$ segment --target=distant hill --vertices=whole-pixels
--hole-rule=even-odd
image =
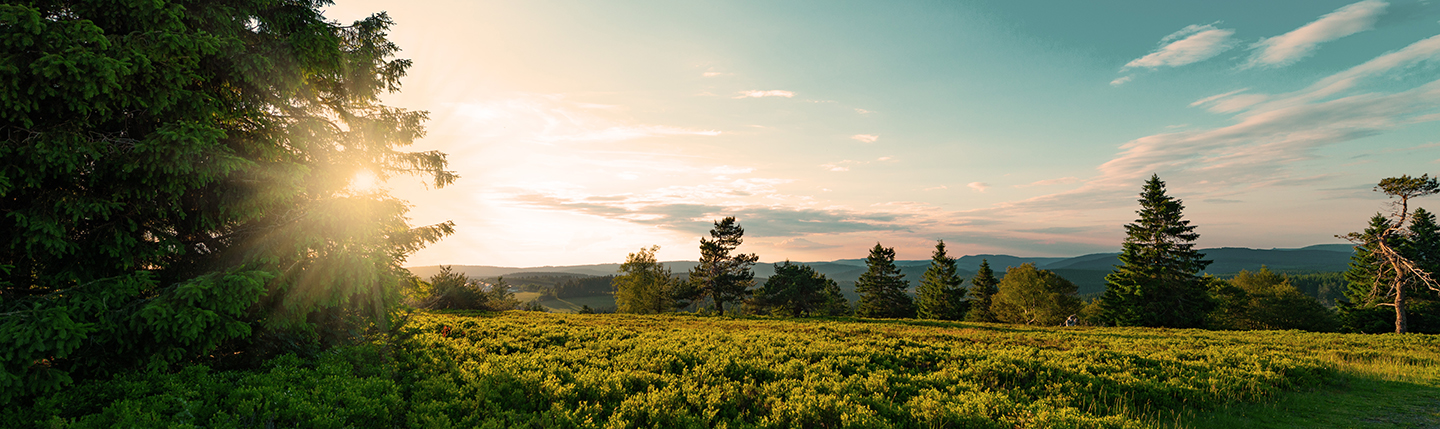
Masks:
[[[1232,247],[1200,249],[1213,262],[1205,272],[1223,277],[1244,270],[1258,270],[1262,265],[1276,271],[1297,272],[1336,272],[1347,270],[1353,247],[1347,244],[1323,244],[1291,249],[1257,249]],[[1020,257],[1008,255],[968,255],[958,258],[957,263],[961,275],[967,279],[973,276],[982,260],[987,260],[998,278],[1010,267],[1032,262],[1039,268],[1051,270],[1077,284],[1080,296],[1104,292],[1104,278],[1119,262],[1117,253],[1098,253],[1071,257]],[[451,268],[470,277],[579,276],[600,276],[616,274],[621,264],[603,264],[517,268],[512,267],[456,265]],[[825,262],[800,262],[837,281],[848,298],[855,299],[854,282],[865,270],[864,259],[845,259]],[[902,273],[912,286],[917,286],[930,260],[897,260]],[[699,263],[694,261],[668,261],[662,263],[675,274],[684,274]],[[773,263],[759,263],[754,268],[757,279],[762,281],[774,274]],[[440,270],[438,266],[409,267],[418,277],[427,278]]]

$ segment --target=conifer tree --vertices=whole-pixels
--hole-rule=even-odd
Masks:
[[[1206,315],[1214,305],[1209,296],[1207,281],[1198,274],[1211,263],[1193,248],[1198,235],[1189,221],[1182,218],[1182,202],[1166,195],[1164,184],[1156,175],[1152,175],[1141,192],[1139,216],[1135,223],[1125,225],[1127,235],[1120,258],[1122,265],[1105,277],[1107,289],[1101,299],[1099,319],[1104,323],[1125,326],[1140,326],[1186,328],[1203,326]]]
[[[943,240],[939,240],[932,256],[931,264],[923,276],[917,291],[917,317],[923,319],[958,320],[963,319],[966,311],[964,298],[966,291],[962,284],[964,280],[959,276],[955,258],[948,257]]]
[[[1392,312],[1379,306],[1380,297],[1373,294],[1376,284],[1386,284],[1388,280],[1381,278],[1379,266],[1381,260],[1373,248],[1372,241],[1378,239],[1381,233],[1390,227],[1389,219],[1381,213],[1376,213],[1361,234],[1363,238],[1357,242],[1347,270],[1344,274],[1346,285],[1344,296],[1336,305],[1337,317],[1345,331],[1361,333],[1380,333],[1393,329]],[[1390,237],[1391,246],[1401,247],[1400,237]]]
[[[754,254],[731,254],[743,241],[744,229],[738,225],[735,217],[727,217],[719,221],[715,221],[708,240],[702,237],[700,245],[701,257],[697,266],[690,271],[690,279],[694,289],[694,299],[699,300],[710,298],[715,304],[718,314],[724,315],[724,303],[742,301],[751,295],[750,287],[754,284],[754,274],[751,268],[759,258]]]
[[[1377,304],[1392,307],[1394,311],[1394,333],[1409,333],[1407,317],[1407,290],[1425,288],[1430,292],[1440,292],[1440,285],[1424,267],[1407,254],[1408,241],[1413,238],[1412,232],[1404,229],[1411,215],[1408,206],[1409,200],[1440,193],[1440,178],[1429,178],[1428,174],[1417,177],[1403,176],[1382,179],[1375,189],[1398,201],[1392,202],[1394,210],[1389,220],[1389,226],[1374,236],[1369,236],[1363,232],[1354,232],[1339,236],[1357,244],[1364,244],[1379,261],[1374,265],[1377,271],[1377,282],[1373,284],[1370,296],[1388,296],[1390,302]]]
[[[879,318],[905,318],[914,317],[915,311],[913,301],[906,291],[909,285],[895,263],[895,252],[893,248],[884,248],[878,242],[866,259],[867,269],[856,281],[856,290],[860,295],[856,315],[860,317]]]
[[[998,318],[992,310],[993,296],[999,292],[998,286],[999,282],[989,265],[987,260],[983,259],[976,274],[971,281],[971,286],[969,292],[972,297],[969,301],[969,309],[964,320],[974,322],[983,322],[990,323],[999,322]]]
[[[774,314],[791,317],[818,315],[831,315],[830,302],[834,299],[830,295],[831,289],[838,293],[838,285],[811,267],[803,264],[795,264],[788,261],[774,264],[775,274],[768,278],[762,287],[755,292],[754,304],[759,307],[770,310]]]

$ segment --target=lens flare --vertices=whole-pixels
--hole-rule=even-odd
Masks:
[[[351,192],[358,193],[370,193],[378,191],[380,187],[380,182],[378,178],[373,172],[367,170],[363,170],[356,173],[351,179],[348,187]]]

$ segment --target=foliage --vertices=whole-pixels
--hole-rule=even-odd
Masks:
[[[1182,202],[1165,194],[1164,182],[1153,174],[1141,192],[1139,216],[1135,223],[1125,225],[1127,235],[1119,259],[1123,264],[1106,277],[1106,291],[1100,299],[1099,322],[1116,325],[1184,328],[1202,326],[1213,304],[1208,295],[1207,281],[1198,274],[1211,263],[1193,247],[1198,236],[1190,222],[1182,218]]]
[[[995,276],[986,259],[983,259],[977,270],[976,275],[972,278],[969,293],[972,297],[969,301],[969,309],[966,315],[966,321],[991,323],[1000,321],[992,310],[993,304],[993,296],[999,292],[998,286],[999,281]]]
[[[1440,337],[1319,334],[1290,331],[1237,332],[1132,328],[1049,328],[980,325],[930,321],[808,321],[700,318],[684,315],[647,316],[453,312],[414,314],[396,335],[392,361],[380,361],[378,347],[336,349],[309,360],[284,355],[255,371],[215,371],[196,365],[178,373],[132,372],[104,381],[87,381],[30,405],[0,408],[0,427],[586,427],[982,427],[1005,428],[1080,427],[1175,427],[1177,415],[1204,415],[1251,402],[1263,408],[1297,390],[1307,391],[1339,380],[1337,368],[1385,367],[1397,374],[1433,374],[1440,364]]]
[[[1276,330],[1297,329],[1323,332],[1334,331],[1337,327],[1335,316],[1315,299],[1302,293],[1292,285],[1288,276],[1274,272],[1263,266],[1257,273],[1243,270],[1230,280],[1214,280],[1213,293],[1217,301],[1217,306],[1210,316],[1210,327],[1217,329],[1256,330]]]
[[[708,298],[714,303],[719,314],[724,314],[724,303],[742,301],[750,295],[750,288],[754,282],[754,274],[751,268],[759,258],[754,254],[731,254],[743,241],[744,229],[737,224],[735,217],[727,217],[715,222],[710,234],[712,239],[701,238],[700,248],[701,256],[699,263],[690,273],[690,280],[694,286],[693,298],[699,300]]]
[[[790,317],[837,316],[848,314],[848,304],[834,281],[804,264],[793,264],[788,261],[774,264],[774,275],[768,278],[764,285],[754,293],[753,305],[772,314]]]
[[[611,283],[614,277],[612,274],[611,276],[596,276],[571,279],[566,280],[556,285],[553,289],[553,296],[557,298],[566,298],[607,294],[611,293],[615,288]]]
[[[1344,298],[1348,285],[1344,272],[1303,272],[1288,274],[1291,284],[1303,293],[1314,298],[1327,307],[1333,308]]]
[[[915,309],[911,297],[906,293],[909,283],[895,264],[895,252],[893,248],[884,248],[878,242],[866,259],[867,271],[856,280],[856,292],[860,294],[855,314],[860,317],[883,318],[905,318],[914,317]]]
[[[660,247],[653,245],[650,249],[642,248],[636,253],[628,254],[626,262],[619,267],[620,274],[610,282],[615,286],[615,298],[618,312],[627,313],[662,313],[672,311],[685,305],[679,298],[682,294],[683,283],[672,277],[670,270],[656,260],[655,253]]]
[[[1382,260],[1376,253],[1377,237],[1391,226],[1391,219],[1377,212],[1371,219],[1366,229],[1359,233],[1361,239],[1351,260],[1350,267],[1344,274],[1347,285],[1344,299],[1337,303],[1337,316],[1343,330],[1347,332],[1370,333],[1394,332],[1395,310],[1384,307],[1383,286],[1391,281],[1389,272],[1382,274],[1380,267]],[[1433,214],[1423,209],[1416,209],[1406,235],[1391,235],[1387,237],[1388,245],[1402,252],[1428,273],[1434,274],[1434,261],[1440,260],[1440,249],[1435,243],[1437,232]],[[1440,299],[1435,292],[1427,289],[1419,289],[1410,295],[1407,304],[1407,330],[1422,333],[1440,333]]]
[[[463,309],[500,311],[519,308],[520,304],[502,277],[490,284],[486,284],[457,272],[452,271],[451,266],[441,266],[439,271],[429,279],[429,296],[420,302],[420,308],[443,309]]]
[[[1009,267],[999,283],[999,292],[993,297],[992,310],[1002,322],[1031,325],[1054,326],[1060,325],[1066,318],[1079,312],[1083,304],[1075,295],[1079,286],[1048,270],[1037,269],[1033,263],[1025,263],[1018,267]]]
[[[50,392],[77,376],[86,378],[139,365],[154,368],[216,355],[244,354],[254,360],[275,350],[308,350],[354,339],[370,326],[384,327],[406,277],[400,265],[406,255],[452,231],[450,223],[415,229],[407,225],[405,203],[383,193],[349,189],[349,179],[364,171],[383,179],[398,174],[424,174],[440,187],[454,180],[441,153],[397,151],[423,134],[424,114],[382,106],[378,96],[396,90],[409,62],[390,58],[399,49],[385,38],[391,20],[382,13],[345,26],[323,20],[319,2],[280,3],[248,0],[202,3],[127,0],[112,2],[8,2],[0,6],[0,137],[0,266],[10,267],[0,279],[0,348],[9,351],[0,365],[0,405],[13,394]]]
[[[936,248],[932,255],[931,263],[923,275],[916,292],[917,317],[923,319],[958,320],[964,319],[968,307],[965,298],[966,290],[962,285],[964,280],[959,276],[955,258],[949,257],[946,253],[943,239],[936,243]]]

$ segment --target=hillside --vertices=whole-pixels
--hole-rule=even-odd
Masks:
[[[1225,276],[1244,270],[1257,270],[1264,266],[1276,271],[1297,272],[1335,272],[1347,270],[1353,248],[1346,244],[1323,244],[1294,249],[1209,248],[1200,250],[1214,263],[1207,269],[1208,273]],[[1119,262],[1116,253],[1098,253],[1065,258],[1055,257],[1020,257],[1008,255],[966,255],[956,259],[961,277],[972,277],[982,260],[987,261],[1000,277],[1008,267],[1034,262],[1039,268],[1051,270],[1077,284],[1082,297],[1104,292],[1104,278]],[[512,267],[456,265],[451,268],[472,277],[487,278],[506,276],[511,283],[524,283],[520,277],[550,275],[615,275],[620,263],[568,266]],[[800,262],[837,281],[848,299],[855,300],[854,282],[865,270],[864,259],[845,259],[825,262]],[[903,260],[896,263],[914,287],[928,266],[930,260]],[[669,261],[662,263],[675,274],[685,274],[698,263],[693,261]],[[774,273],[773,263],[761,263],[753,267],[757,278],[762,281]],[[426,278],[438,271],[438,266],[410,267],[417,276]],[[572,306],[555,302],[551,309],[566,310]],[[586,301],[586,306],[595,301]]]
[[[0,426],[21,427],[20,422],[47,422],[45,427],[576,427],[814,427],[881,428],[961,427],[994,428],[1102,427],[1112,428],[1235,427],[1432,427],[1440,422],[1432,407],[1440,398],[1440,336],[1315,334],[1289,331],[1226,332],[1132,328],[1056,328],[901,320],[796,320],[711,318],[680,315],[570,315],[512,311],[500,313],[417,313],[408,317],[387,352],[363,347],[326,353],[310,362],[286,355],[255,371],[223,371],[197,365],[179,373],[140,372],[105,381],[87,381],[30,405],[0,410]]]

